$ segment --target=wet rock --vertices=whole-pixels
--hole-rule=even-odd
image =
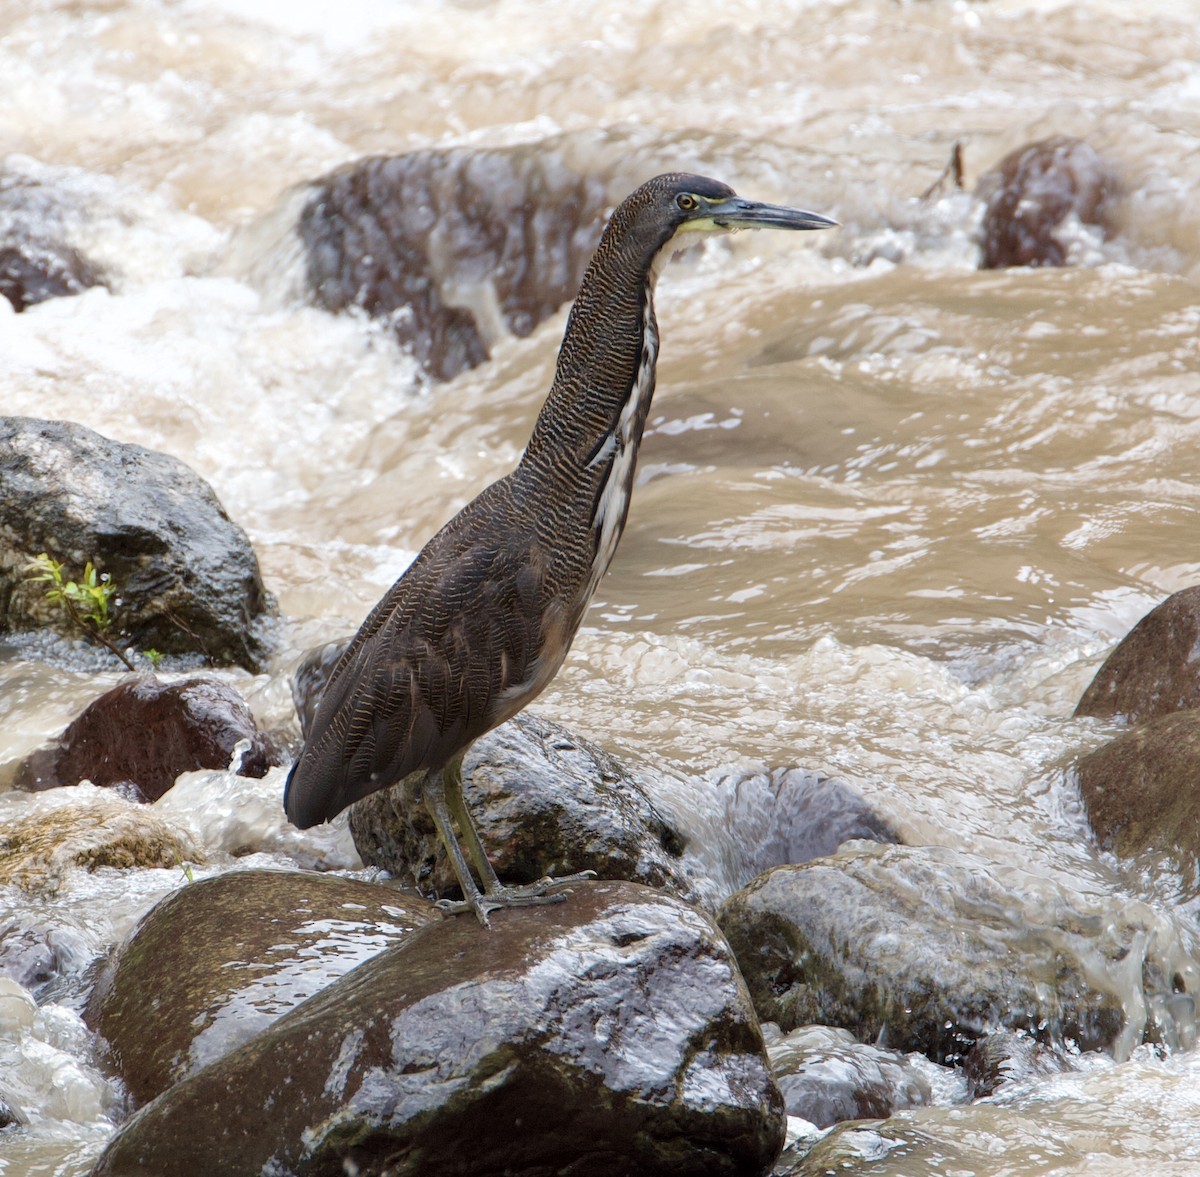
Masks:
[[[1101,846],[1125,858],[1153,849],[1171,854],[1193,878],[1200,869],[1200,709],[1159,716],[1119,736],[1079,760],[1076,768],[1081,794],[1090,823]]]
[[[442,918],[432,905],[392,887],[329,875],[256,869],[231,872],[180,888],[149,912],[105,965],[84,1011],[85,1022],[106,1039],[117,1069],[136,1106],[145,1103],[172,1085],[241,1046],[298,1004],[423,925]]]
[[[299,231],[305,249],[308,285],[317,304],[335,313],[353,307],[390,322],[397,339],[432,377],[448,379],[488,358],[489,342],[506,332],[522,337],[574,296],[603,226],[608,202],[605,181],[570,167],[561,153],[541,143],[501,149],[451,148],[361,159],[317,181],[300,216]]]
[[[69,197],[46,173],[28,160],[23,167],[9,156],[0,165],[0,293],[18,312],[51,298],[75,294],[89,287],[104,284],[104,277],[100,269],[67,240],[64,216]]]
[[[32,240],[14,244],[0,245],[0,294],[19,312],[32,305],[52,298],[75,294],[89,287],[102,284],[101,275],[79,253],[70,247],[56,242]]]
[[[181,1082],[136,1114],[113,1139],[94,1171],[96,1177],[171,1172],[311,1174],[570,1173],[577,1177],[630,1174],[753,1174],[765,1172],[783,1144],[784,1107],[766,1066],[762,1037],[726,944],[708,917],[673,898],[627,883],[602,882],[573,886],[565,904],[494,912],[489,933],[468,917],[425,926],[303,1003],[244,1046]]]
[[[1048,1042],[1076,1042],[1081,1049],[1108,1049],[1120,1057],[1146,1036],[1177,1034],[1171,1010],[1176,984],[1183,984],[1173,958],[1182,951],[1172,924],[1142,904],[1077,896],[1050,881],[949,849],[854,843],[835,856],[803,865],[775,868],[729,899],[719,918],[735,952],[761,1018],[787,1031],[809,1022],[844,1027],[861,1040],[903,1051],[919,1050],[940,1063],[956,1061],[973,1042],[998,1028],[1025,1030]]]
[[[290,685],[302,737],[307,738],[322,692],[348,642],[344,641],[331,641],[309,651],[301,660],[291,678]]]
[[[200,653],[214,663],[235,663],[251,669],[261,669],[267,653],[263,622],[274,607],[262,583],[257,559],[243,530],[231,521],[207,483],[177,459],[138,446],[116,442],[75,423],[0,416],[0,631],[65,626],[59,609],[45,601],[44,585],[29,580],[27,566],[42,551],[65,563],[69,574],[78,576],[89,559],[119,587],[113,608],[116,640],[167,653]]]
[[[0,828],[0,885],[13,883],[32,893],[54,893],[72,869],[155,867],[177,867],[184,862],[203,862],[203,853],[185,832],[166,822],[145,808],[89,785],[71,791],[70,803],[3,824]]]
[[[1102,238],[1112,231],[1112,211],[1119,187],[1114,167],[1087,144],[1074,138],[1058,136],[1021,147],[1005,156],[997,166],[980,178],[976,192],[986,204],[982,226],[982,269],[997,269],[1012,266],[1061,266],[1071,263],[1070,237],[1081,225],[1094,226]]]
[[[856,1041],[846,1030],[814,1025],[799,1028],[784,1036],[775,1027],[764,1026],[768,1056],[774,1076],[785,1101],[788,1115],[800,1117],[822,1128],[849,1119],[883,1119],[900,1109],[929,1105],[932,1095],[930,1085],[903,1055]]]
[[[1118,719],[1135,723],[1182,710],[1200,708],[1200,586],[1193,586],[1172,594],[1138,622],[1109,655],[1082,696],[1074,716]]]
[[[1023,1033],[998,1031],[978,1040],[963,1057],[963,1071],[969,1083],[973,1100],[992,1095],[1004,1084],[1038,1076],[1042,1077],[1065,1072],[1072,1069],[1066,1057],[1062,1052]]]
[[[259,778],[281,761],[281,754],[260,731],[244,699],[230,686],[214,679],[192,678],[167,684],[150,675],[117,685],[90,704],[51,747],[36,752],[18,768],[14,787],[31,791],[76,784],[85,779],[99,786],[118,786],[131,799],[154,802],[167,791],[182,772],[228,768],[239,742],[248,741],[236,770],[242,775]]]
[[[736,890],[773,866],[800,863],[835,853],[844,842],[857,839],[891,842],[900,841],[893,828],[861,795],[842,782],[795,766],[754,771],[730,770],[717,774],[712,786],[724,812],[724,873]]]
[[[10,1129],[23,1126],[28,1123],[28,1119],[15,1104],[2,1094],[0,1094],[0,1132]]]
[[[0,928],[0,974],[15,981],[40,1001],[65,977],[77,971],[91,959],[92,954],[75,931],[67,928],[23,926],[14,920]]]
[[[529,883],[544,877],[594,870],[601,878],[632,879],[691,899],[694,890],[682,866],[683,839],[649,801],[640,782],[613,757],[560,726],[526,711],[477,740],[465,756],[463,768],[464,797],[496,873],[507,883]],[[402,882],[441,897],[458,895],[455,875],[419,794],[419,777],[370,795],[350,808],[350,823],[356,846],[364,862],[387,869]]]

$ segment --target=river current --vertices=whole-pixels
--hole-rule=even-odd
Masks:
[[[0,413],[65,419],[178,456],[205,477],[252,540],[285,620],[271,674],[227,673],[267,727],[293,723],[287,677],[305,649],[350,632],[434,529],[517,459],[550,381],[566,308],[523,339],[497,338],[490,361],[446,383],[425,383],[380,325],[303,306],[287,273],[249,273],[236,246],[269,228],[290,189],[356,157],[436,145],[533,144],[565,134],[606,161],[625,139],[664,170],[703,170],[750,196],[825,212],[843,227],[820,235],[742,234],[673,261],[658,284],[661,361],[628,528],[571,655],[536,709],[662,777],[660,800],[719,866],[737,847],[714,784],[723,771],[795,765],[832,773],[862,791],[911,843],[967,848],[1003,869],[1156,906],[1192,960],[1200,961],[1193,905],[1168,864],[1112,860],[1091,839],[1066,766],[1116,729],[1070,715],[1106,652],[1154,603],[1200,579],[1196,533],[1200,400],[1200,6],[1193,2],[796,2],[613,0],[554,6],[531,0],[0,0],[0,164],[66,194],[56,216],[112,283],[12,314],[0,298]],[[870,1174],[1081,1175],[1189,1174],[1200,1170],[1200,1056],[1138,1048],[1119,1061],[1101,1056],[986,1105],[921,1109],[893,1118],[891,1136],[933,1125],[946,1148],[864,1161]],[[18,1141],[0,1137],[0,1175],[84,1174],[113,1130],[117,1104],[68,992],[35,1009],[22,993],[0,988],[0,1081],[32,1120]],[[974,181],[1012,148],[1051,135],[1078,135],[1114,164],[1122,181],[1113,234],[1069,225],[1071,267],[979,271]],[[257,781],[179,795],[157,812],[192,828],[219,871],[247,844],[262,862],[355,864],[344,835],[294,836],[281,826],[279,773]],[[159,897],[186,881],[181,871],[69,871],[44,893],[0,892],[0,921],[54,928],[81,959],[104,951]],[[83,675],[14,657],[0,664],[0,788],[22,757],[61,729],[115,674]],[[68,799],[0,792],[0,821],[96,798],[87,786]],[[966,187],[936,183],[959,143]]]

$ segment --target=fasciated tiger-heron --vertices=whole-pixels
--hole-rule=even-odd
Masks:
[[[547,902],[546,885],[507,887],[496,877],[462,797],[460,762],[472,741],[517,713],[539,694],[558,671],[619,542],[629,506],[638,450],[652,398],[659,341],[653,301],[656,274],[670,247],[700,234],[754,228],[814,230],[837,224],[819,214],[742,199],[723,183],[692,174],[670,173],[646,182],[618,206],[605,229],[569,315],[552,385],[517,468],[485,489],[436,534],[369,615],[338,661],[319,702],[309,733],[289,777],[284,802],[288,818],[302,829],[327,820],[366,795],[420,772],[422,796],[456,872],[465,900],[456,910],[472,910],[486,926],[488,912],[499,907]],[[467,856],[454,835],[457,821]],[[472,878],[468,857],[481,878]]]

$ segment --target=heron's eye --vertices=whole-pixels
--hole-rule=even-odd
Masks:
[[[688,193],[682,193],[676,196],[676,203],[679,208],[687,213],[695,210],[699,207],[699,203],[696,197]]]

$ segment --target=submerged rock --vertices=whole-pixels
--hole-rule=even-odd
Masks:
[[[1080,225],[1095,226],[1103,237],[1112,231],[1112,206],[1120,188],[1114,167],[1089,145],[1071,137],[1057,136],[1018,148],[1003,158],[993,169],[980,178],[976,191],[986,204],[982,226],[982,269],[997,269],[1012,266],[1062,266],[1070,263],[1070,231]]]
[[[103,968],[83,1014],[86,1022],[108,1042],[116,1068],[136,1106],[149,1101],[172,1085],[241,1046],[308,997],[425,924],[443,918],[432,905],[389,886],[308,872],[248,870],[231,872],[180,888],[148,913]]]
[[[992,1095],[1005,1084],[1037,1076],[1046,1076],[1062,1073],[1072,1069],[1065,1054],[1056,1048],[1037,1041],[1028,1034],[1008,1031],[997,1031],[977,1041],[963,1058],[963,1071],[970,1085],[972,1098],[978,1099]]]
[[[848,1119],[883,1119],[900,1109],[929,1105],[932,1095],[929,1083],[902,1054],[856,1041],[848,1031],[814,1024],[799,1028],[784,1036],[774,1027],[764,1026],[768,1055],[776,1082],[784,1098],[788,1115],[799,1117],[823,1128]]]
[[[144,808],[105,791],[84,786],[69,803],[7,823],[0,830],[0,885],[13,883],[32,893],[54,893],[72,869],[155,867],[175,867],[184,862],[203,862],[203,853],[186,833]]]
[[[1118,719],[1135,723],[1171,713],[1200,707],[1200,586],[1193,586],[1172,594],[1141,619],[1109,655],[1080,699],[1074,716]]]
[[[50,926],[24,926],[15,919],[0,928],[0,975],[14,980],[41,1002],[49,991],[66,977],[78,971],[92,959],[92,953],[77,930],[68,927]]]
[[[952,850],[855,843],[835,856],[799,866],[777,867],[728,900],[719,916],[762,1019],[788,1030],[811,1022],[844,1027],[860,1039],[901,1051],[920,1050],[938,1063],[957,1060],[975,1041],[998,1028],[1025,1030],[1042,1040],[1077,1043],[1084,1050],[1107,1049],[1121,1057],[1145,1037],[1179,1035],[1170,1006],[1184,980],[1172,961],[1183,952],[1170,924],[1143,905],[1121,900],[1082,900],[1053,882]]]
[[[1200,710],[1188,710],[1158,717],[1124,733],[1079,760],[1076,769],[1081,794],[1090,824],[1101,846],[1121,856],[1130,858],[1146,851],[1159,851],[1175,857],[1188,877],[1195,878],[1200,868]]]
[[[575,885],[564,904],[495,912],[489,933],[467,916],[423,927],[291,1011],[247,1044],[184,1080],[138,1112],[113,1139],[94,1170],[95,1177],[172,1172],[306,1174],[570,1173],[574,1176],[760,1174],[769,1167],[783,1143],[784,1106],[767,1068],[762,1037],[727,946],[709,918],[675,899],[626,882]]]
[[[526,711],[477,740],[468,751],[463,764],[463,794],[489,857],[502,881],[525,884],[543,878],[594,869],[600,877],[641,882],[691,899],[694,890],[682,866],[683,839],[648,800],[641,783],[612,756],[560,726]],[[385,868],[404,883],[439,896],[458,895],[455,875],[420,796],[419,777],[370,795],[350,808],[350,823],[356,846],[365,863]]]
[[[262,623],[274,607],[262,583],[257,559],[243,530],[231,521],[208,484],[176,458],[140,447],[115,441],[75,423],[0,416],[0,631],[64,626],[60,610],[46,601],[43,584],[29,580],[27,566],[42,551],[67,564],[67,573],[78,577],[89,559],[119,587],[113,606],[115,639],[165,653],[199,653],[213,663],[234,663],[254,670],[262,667],[267,656]]]
[[[35,752],[17,771],[15,787],[31,791],[76,784],[85,779],[99,786],[116,786],[134,800],[155,801],[167,791],[182,772],[228,768],[240,741],[248,742],[236,770],[244,776],[261,777],[282,759],[277,749],[261,734],[245,701],[231,686],[213,679],[195,678],[169,683],[147,676],[117,685],[90,704],[51,747]]]
[[[493,149],[451,148],[361,159],[315,182],[298,224],[305,252],[308,285],[317,304],[333,312],[354,308],[390,322],[395,335],[429,374],[444,380],[487,359],[490,342],[505,332],[522,337],[574,296],[602,228],[608,203],[605,180],[573,169],[558,151],[540,144]]]
[[[726,770],[713,779],[712,788],[724,815],[720,833],[723,875],[731,880],[733,888],[740,888],[765,871],[777,865],[797,864],[835,853],[844,842],[861,839],[888,842],[900,841],[894,829],[863,797],[841,781],[795,766],[754,771]]]

